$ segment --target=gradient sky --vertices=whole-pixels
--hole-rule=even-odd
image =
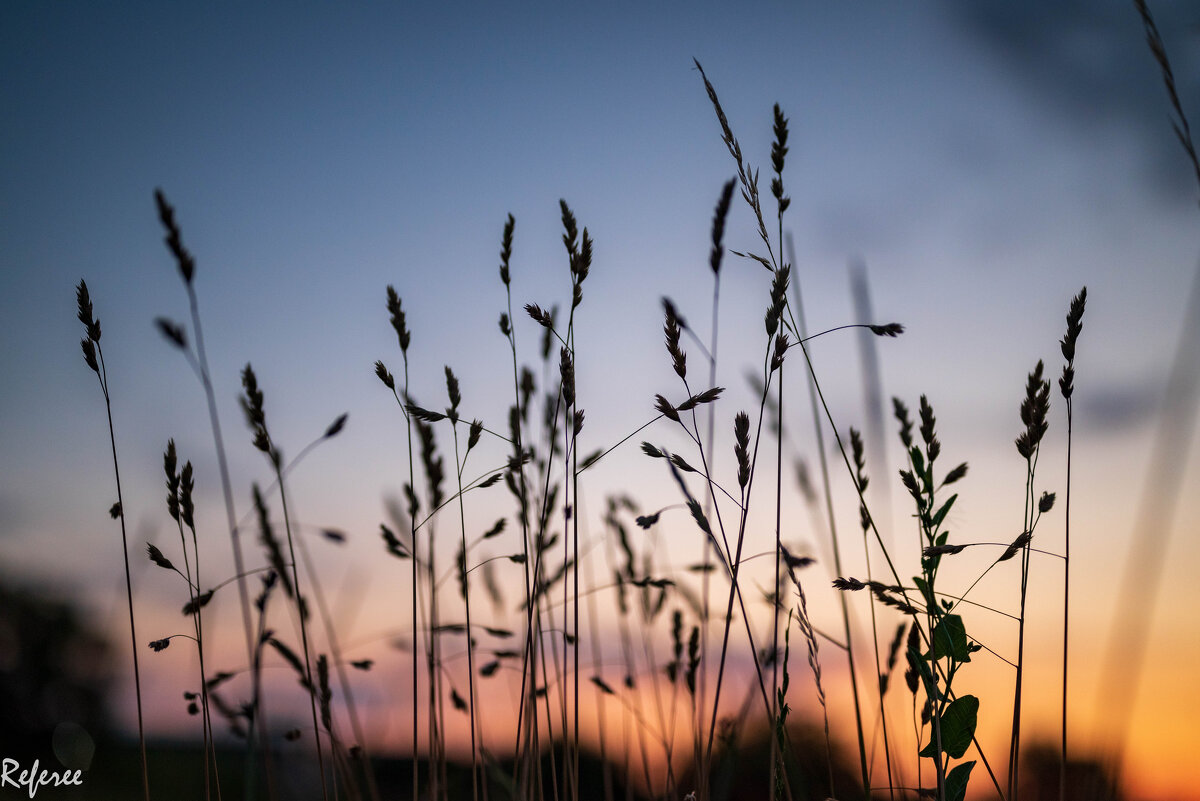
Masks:
[[[580,394],[588,415],[586,450],[610,444],[651,418],[654,392],[679,392],[661,344],[660,296],[669,294],[706,337],[711,288],[707,260],[710,218],[721,184],[735,173],[692,58],[704,64],[749,162],[768,173],[772,102],[791,118],[788,221],[812,331],[853,321],[846,262],[864,260],[879,320],[905,323],[903,338],[879,343],[885,394],[934,401],[947,461],[972,463],[953,522],[954,541],[1009,541],[1019,530],[1024,465],[1012,447],[1025,375],[1040,357],[1056,377],[1066,305],[1084,283],[1090,292],[1077,384],[1073,578],[1079,740],[1089,742],[1105,725],[1093,698],[1112,611],[1124,601],[1116,597],[1200,248],[1196,187],[1169,127],[1166,98],[1135,12],[1126,2],[988,3],[605,4],[603,10],[543,5],[255,5],[4,3],[0,17],[0,323],[0,563],[6,580],[53,585],[105,615],[121,573],[101,393],[80,358],[73,286],[85,277],[103,328],[133,541],[169,534],[161,504],[161,452],[169,436],[194,463],[216,571],[229,563],[206,413],[192,373],[151,328],[156,315],[186,319],[187,305],[153,209],[153,188],[167,192],[198,265],[196,282],[240,506],[267,468],[250,446],[235,403],[240,366],[252,361],[265,391],[272,432],[294,454],[343,410],[352,415],[346,433],[314,455],[293,479],[301,519],[350,531],[352,543],[327,559],[329,584],[383,586],[375,530],[405,474],[402,419],[372,373],[373,361],[401,362],[383,305],[385,285],[395,284],[410,315],[414,393],[440,408],[443,363],[461,376],[466,412],[502,427],[511,367],[496,322],[505,300],[495,268],[505,214],[515,214],[513,302],[565,303],[570,286],[560,240],[558,198],[566,198],[597,243],[578,323]],[[1137,702],[1130,768],[1146,787],[1177,797],[1200,782],[1193,754],[1200,693],[1181,666],[1200,660],[1198,506],[1193,496],[1179,506],[1151,633],[1152,661]],[[750,400],[742,373],[758,361],[768,276],[755,263],[726,256],[721,323],[725,420]],[[678,501],[668,479],[630,445],[600,464],[584,499],[598,515],[606,491],[634,486],[649,509]],[[1155,3],[1185,107],[1200,116],[1200,19],[1187,2]],[[842,426],[864,424],[855,337],[835,335],[814,345],[814,360]],[[1047,617],[1033,625],[1048,712],[1030,718],[1053,736],[1061,568],[1041,565]],[[1054,408],[1044,488],[1062,490],[1063,410]],[[726,242],[739,251],[759,247],[747,208],[735,203]],[[355,628],[366,637],[389,624],[371,589]],[[147,594],[173,608],[178,588],[142,572]],[[798,448],[812,450],[807,409],[792,419]],[[1061,548],[1062,516],[1043,521],[1046,548]],[[834,623],[832,590],[814,599],[816,618]],[[797,501],[793,541],[815,540]],[[855,506],[842,487],[843,528],[853,530]],[[521,318],[517,337],[531,346],[538,331]],[[683,448],[661,427],[644,437]],[[991,736],[1007,730],[999,699]],[[793,370],[795,407],[807,395]],[[1172,710],[1181,724],[1154,724]],[[1198,485],[1191,465],[1182,486]]]

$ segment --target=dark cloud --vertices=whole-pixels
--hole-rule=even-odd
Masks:
[[[1159,382],[1140,381],[1127,385],[1110,384],[1086,391],[1082,390],[1076,394],[1076,413],[1080,421],[1085,421],[1088,427],[1111,433],[1134,429],[1155,419],[1160,409],[1161,393],[1154,388]]]
[[[1132,135],[1145,155],[1145,177],[1155,190],[1171,197],[1194,196],[1196,191],[1168,122],[1168,103],[1158,68],[1147,48],[1141,18],[1128,0],[981,0],[967,3],[945,0],[943,12],[967,42],[976,44],[1023,93],[1077,131],[1082,141],[1101,131],[1119,129]],[[1200,115],[1200,7],[1192,2],[1152,2],[1152,10],[1167,46],[1182,101],[1194,127]]]

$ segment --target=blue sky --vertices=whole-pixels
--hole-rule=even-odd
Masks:
[[[197,288],[238,487],[263,478],[263,465],[245,442],[235,401],[241,365],[255,363],[277,435],[293,453],[344,410],[351,426],[296,479],[307,516],[362,533],[346,564],[374,555],[381,496],[399,489],[399,417],[370,371],[375,358],[399,366],[383,303],[385,285],[395,283],[410,314],[416,394],[440,405],[442,364],[455,366],[471,413],[502,421],[510,364],[495,322],[504,305],[496,259],[505,214],[515,214],[514,302],[564,303],[569,289],[556,204],[565,197],[597,243],[579,327],[581,389],[597,444],[610,443],[652,417],[652,394],[673,386],[661,341],[660,295],[670,294],[699,329],[708,328],[708,227],[720,185],[735,173],[692,58],[705,65],[750,163],[769,172],[771,103],[779,102],[792,123],[786,178],[797,263],[814,331],[851,321],[846,261],[865,259],[879,317],[908,325],[904,338],[881,344],[885,393],[934,399],[947,447],[973,462],[980,501],[964,510],[964,528],[996,526],[988,509],[1007,481],[1019,493],[1016,458],[1009,450],[1025,374],[1040,357],[1058,374],[1057,342],[1069,298],[1086,282],[1090,295],[1079,369],[1078,430],[1088,443],[1095,520],[1115,522],[1107,547],[1123,548],[1199,249],[1195,187],[1169,128],[1166,101],[1134,11],[1124,3],[723,4],[477,5],[56,4],[15,2],[0,11],[0,296],[0,464],[0,557],[8,575],[55,583],[94,599],[112,590],[116,554],[104,514],[111,492],[99,389],[79,358],[72,288],[86,277],[103,327],[132,522],[144,533],[161,528],[160,451],[172,435],[211,492],[216,485],[202,401],[185,363],[151,329],[158,314],[184,320],[187,306],[153,209],[153,188],[166,190],[198,265]],[[727,256],[722,323],[731,403],[747,403],[741,372],[756,352],[767,282],[761,267]],[[1188,109],[1199,115],[1200,41],[1195,12],[1178,2],[1155,4]],[[823,341],[814,356],[847,426],[862,419],[854,337]],[[757,247],[748,210],[735,204],[726,243],[737,250]],[[647,468],[632,451],[596,477],[602,487]],[[517,335],[530,344],[538,332],[522,318]],[[1199,552],[1189,544],[1176,563],[1194,565]],[[1196,524],[1194,504],[1180,518]]]

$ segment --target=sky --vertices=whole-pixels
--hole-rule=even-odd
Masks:
[[[1179,797],[1198,784],[1193,726],[1160,723],[1200,714],[1200,694],[1183,667],[1200,657],[1197,503],[1187,496],[1154,533],[1136,529],[1152,478],[1166,387],[1183,331],[1200,250],[1196,184],[1170,128],[1167,99],[1134,9],[1124,2],[986,3],[606,4],[602,7],[375,4],[87,4],[4,3],[0,19],[0,279],[0,576],[72,595],[119,637],[119,532],[105,513],[115,496],[101,394],[79,354],[73,287],[86,278],[101,325],[132,541],[170,537],[162,502],[161,454],[169,437],[196,466],[201,525],[208,530],[214,574],[231,570],[207,414],[194,374],[152,328],[157,316],[187,321],[187,300],[163,241],[152,192],[167,193],[197,264],[196,286],[240,511],[249,509],[249,483],[270,480],[236,408],[240,369],[251,362],[265,391],[272,432],[292,454],[349,411],[347,431],[312,454],[291,480],[299,519],[350,533],[343,549],[315,540],[327,586],[338,589],[361,641],[405,622],[386,611],[404,585],[379,559],[378,525],[407,475],[402,415],[372,372],[375,359],[401,365],[383,300],[389,283],[401,294],[412,331],[413,394],[434,409],[444,405],[443,365],[460,376],[466,412],[502,430],[511,384],[511,358],[496,323],[506,301],[496,268],[505,217],[515,215],[512,295],[523,362],[534,363],[538,328],[518,311],[524,303],[566,304],[571,288],[560,237],[559,199],[565,199],[595,241],[595,257],[577,319],[577,360],[588,450],[613,444],[653,417],[653,395],[681,393],[662,346],[661,296],[669,296],[707,342],[710,302],[709,229],[720,186],[736,173],[693,59],[704,65],[748,161],[769,179],[772,103],[789,117],[786,226],[812,332],[854,321],[847,264],[865,263],[877,322],[903,322],[904,336],[878,343],[884,395],[933,401],[947,463],[971,462],[951,524],[963,541],[1009,541],[1019,530],[1025,466],[1012,447],[1026,374],[1040,358],[1057,377],[1066,306],[1084,284],[1089,299],[1077,364],[1074,437],[1072,594],[1073,718],[1081,746],[1101,743],[1105,726],[1099,674],[1116,609],[1148,609],[1149,667],[1135,689],[1128,769],[1146,797]],[[760,363],[768,276],[755,262],[728,254],[723,269],[718,420],[754,403],[743,374]],[[636,448],[642,437],[683,450],[687,442],[658,423],[591,470],[582,503],[597,531],[605,494],[623,489],[651,510],[679,501],[669,477]],[[1062,563],[1036,562],[1041,615],[1032,623],[1035,731],[1055,737]],[[840,430],[866,424],[857,337],[845,331],[814,341],[811,353]],[[1186,2],[1154,3],[1186,109],[1200,115],[1200,18]],[[1136,537],[1161,537],[1166,563],[1160,582],[1121,598],[1121,566],[1137,560]],[[179,588],[140,566],[147,632],[169,628]],[[1057,394],[1040,482],[1062,496],[1065,418]],[[791,368],[791,448],[815,460],[801,369]],[[748,208],[735,201],[725,243],[734,250],[761,250]],[[791,539],[823,551],[800,501],[790,497]],[[1185,428],[1176,471],[1184,488],[1197,486],[1193,433]],[[856,510],[843,474],[835,476],[841,528],[854,531]],[[1011,690],[995,690],[989,737],[1004,731]],[[813,593],[814,618],[836,626],[833,590]],[[1042,522],[1047,549],[1062,552],[1062,513]],[[700,553],[682,519],[675,520],[678,559]],[[502,504],[479,501],[468,521],[486,528]],[[175,693],[178,676],[152,665],[151,687]],[[902,489],[893,481],[890,516],[898,529],[906,522]],[[980,686],[1008,686],[996,664],[979,667]],[[891,476],[901,456],[889,421],[886,460]],[[979,589],[1012,608],[1011,583]],[[164,732],[186,724],[181,712],[154,722]],[[493,442],[474,467],[503,457]]]

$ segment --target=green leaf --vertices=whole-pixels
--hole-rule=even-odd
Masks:
[[[925,655],[919,653],[914,649],[910,647],[907,651],[908,658],[910,666],[915,664],[920,675],[927,697],[936,696],[940,701],[940,693]]]
[[[923,476],[925,472],[925,468],[924,459],[918,447],[913,446],[910,451],[913,466],[915,475],[919,476]]]
[[[968,695],[959,697],[945,708],[940,717],[941,725],[941,739],[942,751],[952,758],[961,758],[971,743],[976,727],[979,702],[975,696]],[[923,757],[935,757],[936,736],[931,736],[931,742],[918,754]]]
[[[958,615],[944,615],[935,627],[933,639],[933,658],[937,660],[948,656],[955,661],[963,662],[970,661],[970,650],[962,618]]]
[[[958,765],[950,771],[945,780],[946,801],[963,801],[966,791],[970,774],[976,762],[972,760]]]
[[[936,598],[929,585],[922,577],[914,577],[915,586],[919,589],[925,601],[927,608],[931,614],[935,614],[938,607]]]
[[[937,511],[933,517],[933,528],[938,528],[941,524],[959,495],[953,494]]]

